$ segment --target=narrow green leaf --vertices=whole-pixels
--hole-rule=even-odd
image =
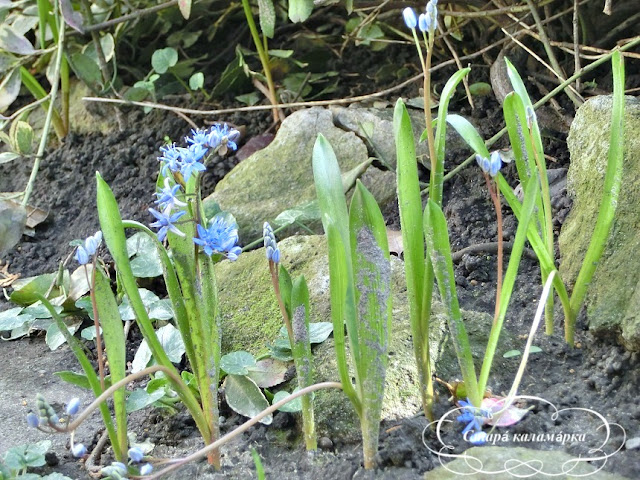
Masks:
[[[456,114],[448,114],[445,120],[452,126],[471,148],[475,152],[485,158],[489,158],[490,154],[482,138],[473,125],[465,118]]]
[[[429,200],[425,212],[425,235],[442,302],[447,312],[447,321],[467,392],[472,404],[476,406],[480,405],[482,395],[478,389],[477,379],[468,337],[461,314],[456,290],[447,223],[440,206],[432,200]]]

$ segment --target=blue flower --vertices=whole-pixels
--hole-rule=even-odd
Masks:
[[[427,32],[430,30],[431,26],[431,19],[424,13],[423,13],[419,15],[418,22],[418,26],[421,32]]]
[[[470,432],[469,440],[471,443],[478,444],[484,443],[486,439],[486,434],[483,436],[478,434],[484,433],[482,430],[482,426],[484,422],[484,417],[488,417],[488,411],[473,406],[468,398],[467,401],[459,401],[461,408],[461,414],[455,418],[458,422],[467,424],[462,432],[463,436]],[[479,443],[474,443],[475,441]]]
[[[177,184],[172,187],[170,185],[169,178],[167,177],[164,182],[165,187],[158,192],[156,194],[158,198],[154,203],[158,204],[159,207],[162,211],[167,209],[172,210],[177,206],[186,206],[186,203],[179,200],[176,196],[176,194],[179,190],[181,188],[179,184]]]
[[[213,125],[210,130],[207,140],[207,146],[217,150],[220,147],[231,149],[233,151],[237,150],[237,141],[240,137],[240,133],[238,130],[230,128],[226,123],[221,125]]]
[[[168,232],[170,231],[180,236],[184,237],[186,235],[178,229],[174,224],[179,218],[186,214],[186,211],[180,211],[172,215],[170,210],[166,208],[163,212],[159,212],[151,208],[148,211],[158,220],[150,225],[153,228],[159,228],[158,233],[157,231],[158,240],[163,241],[166,237]]]
[[[167,176],[167,170],[171,170],[173,172],[179,171],[182,158],[181,150],[185,150],[182,148],[176,147],[174,142],[174,144],[162,146],[160,149],[164,156],[158,157],[158,161],[164,162],[164,164],[161,171],[163,176]]]
[[[198,144],[202,146],[207,147],[208,137],[208,133],[204,130],[196,129],[192,129],[191,134],[193,135],[190,137],[185,137],[186,142],[190,144]]]
[[[138,447],[133,447],[128,450],[128,455],[131,460],[135,463],[137,463],[141,462],[144,457],[144,452]]]
[[[495,177],[502,167],[503,161],[498,151],[491,152],[491,154],[489,159],[481,156],[480,154],[476,154],[476,161],[483,171],[485,173],[491,176],[492,178]]]
[[[75,415],[78,411],[80,407],[81,403],[79,398],[75,397],[74,396],[67,404],[66,409],[66,413],[69,415]]]
[[[412,8],[408,7],[404,9],[402,13],[404,21],[406,25],[409,29],[415,29],[418,21],[415,11]]]
[[[213,253],[226,255],[230,260],[235,261],[241,252],[241,248],[236,245],[238,241],[238,232],[237,227],[234,223],[226,222],[224,218],[219,215],[212,220],[208,229],[199,224],[197,226],[198,237],[193,238],[194,243],[203,247],[204,252],[210,257]]]
[[[275,236],[272,228],[268,222],[265,222],[263,226],[263,236],[266,255],[268,261],[272,261],[277,264],[280,262],[280,252],[276,242]]]
[[[191,144],[188,149],[182,149],[182,160],[179,166],[181,175],[183,176],[185,182],[188,182],[191,176],[195,172],[205,171],[206,167],[201,161],[207,152],[207,148],[200,144]]]
[[[74,457],[79,458],[84,456],[87,452],[87,450],[85,446],[81,443],[77,443],[72,446],[71,450]]]
[[[80,265],[85,265],[89,262],[90,258],[95,254],[101,243],[102,239],[102,233],[103,232],[99,231],[94,234],[95,235],[87,237],[82,245],[78,246],[75,254],[75,258]]]
[[[40,424],[40,420],[38,416],[34,413],[33,412],[29,412],[26,417],[27,422],[29,426],[33,428],[37,428]]]
[[[145,476],[151,474],[153,470],[153,466],[149,463],[147,463],[140,467],[140,471],[139,472],[141,476]]]

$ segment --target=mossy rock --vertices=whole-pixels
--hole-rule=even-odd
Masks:
[[[640,100],[626,96],[624,136],[624,154],[622,180],[616,211],[611,233],[588,290],[586,301],[589,329],[596,334],[617,335],[627,348],[634,351],[640,351],[640,258],[637,254],[640,246],[640,162]],[[600,208],[610,140],[611,95],[591,98],[579,109],[570,130],[568,141],[571,158],[567,181],[567,190],[574,200],[573,208],[562,229],[559,241],[560,255],[562,259],[560,270],[563,279],[570,287],[574,284],[589,244]]]

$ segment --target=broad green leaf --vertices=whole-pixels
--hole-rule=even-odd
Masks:
[[[289,19],[294,23],[302,22],[306,20],[311,14],[314,6],[313,0],[289,0],[289,7],[288,11]]]
[[[60,330],[56,322],[52,322],[47,329],[45,340],[48,347],[53,351],[57,349],[60,346],[65,343],[66,339],[64,334]],[[80,326],[82,322],[81,321],[75,322],[67,326],[67,330],[73,335],[77,331]]]
[[[276,20],[276,14],[274,5],[272,0],[258,0],[259,14],[259,21],[261,30],[263,34],[268,38],[273,38]]]
[[[34,135],[33,129],[28,122],[18,121],[13,124],[11,129],[13,144],[15,145],[17,152],[23,155],[27,155],[31,154],[33,149],[32,147]]]
[[[113,37],[110,33],[106,33],[100,37],[100,43],[103,53],[106,62],[110,62],[114,56],[115,50],[115,42]],[[85,47],[82,52],[93,60],[99,65],[98,56],[95,47],[94,43],[90,42]]]
[[[298,397],[293,400],[287,403],[278,409],[279,411],[293,413],[300,412],[302,409],[302,397]],[[283,390],[276,393],[273,398],[272,405],[291,395],[286,391]],[[296,388],[292,393],[299,391],[299,388]]]
[[[20,240],[26,224],[27,214],[25,207],[18,203],[6,200],[0,200],[0,255],[14,247]],[[20,303],[11,298],[14,303]]]
[[[15,101],[19,94],[22,82],[21,79],[21,72],[19,68],[15,68],[4,76],[0,82],[0,112],[3,112]]]
[[[73,385],[86,389],[91,389],[91,385],[89,380],[86,375],[74,372],[68,371],[62,371],[58,372],[54,372],[54,374],[64,381]],[[111,385],[111,376],[107,375],[105,378],[105,388],[109,388]]]
[[[315,344],[321,343],[325,341],[333,331],[333,324],[330,322],[317,322],[313,323],[310,323],[309,328],[310,332],[309,335],[310,343]]]
[[[3,152],[1,153],[0,154],[0,164],[8,163],[16,159],[21,158],[21,155],[17,153],[11,152]]]
[[[492,89],[491,85],[485,82],[476,82],[470,85],[469,84],[469,89],[470,93],[474,96],[487,96],[492,93]]]
[[[252,418],[270,406],[269,404],[261,391],[254,381],[247,377],[242,375],[228,375],[223,385],[227,404],[237,413],[244,416]],[[259,422],[267,425],[271,424],[273,419],[272,415],[267,415]]]
[[[192,90],[196,91],[202,89],[204,85],[204,74],[201,72],[195,72],[189,79],[189,88]]]
[[[12,330],[21,326],[26,322],[31,322],[36,319],[32,315],[21,313],[23,310],[22,306],[10,309],[0,312],[0,332],[4,331],[8,331]]]
[[[82,14],[78,11],[74,11],[71,0],[60,0],[60,9],[65,23],[81,34],[84,34],[83,27],[84,20]],[[46,27],[46,20],[40,24],[41,32],[40,36],[44,39],[42,32]],[[49,2],[47,0],[46,5],[49,6]],[[41,8],[39,5],[39,10]],[[49,10],[50,7],[46,9]],[[41,47],[44,48],[44,45]]]
[[[503,354],[503,358],[508,358],[517,357],[521,355],[521,354],[520,350],[509,350]]]
[[[185,351],[184,343],[178,330],[172,324],[168,324],[157,330],[156,334],[159,342],[162,347],[165,354],[170,361],[174,363],[179,363]],[[152,357],[152,353],[145,338],[141,343],[139,348],[134,357],[131,372],[135,373],[145,368],[148,364]]]
[[[285,376],[289,366],[284,362],[271,358],[267,358],[257,361],[254,366],[248,367],[248,377],[252,379],[260,388],[269,388],[285,381]]]
[[[274,224],[280,227],[291,225],[297,222],[304,223],[320,220],[320,213],[317,201],[313,201],[281,212],[275,219]]]
[[[15,471],[26,469],[30,467],[40,467],[46,465],[45,454],[51,447],[52,443],[50,440],[44,440],[33,444],[28,444],[15,447],[8,450],[4,457],[4,462],[8,468]]]
[[[179,9],[182,15],[185,19],[189,19],[191,11],[192,1],[193,0],[178,0],[178,3]]]
[[[131,413],[135,411],[143,409],[153,404],[164,396],[164,389],[158,389],[149,394],[145,389],[138,388],[129,394],[126,400],[126,412]]]
[[[256,361],[253,355],[245,351],[235,351],[222,356],[220,360],[220,366],[227,374],[238,375],[249,375],[249,368],[256,366]]]
[[[245,70],[244,66],[245,64],[241,53],[238,49],[236,52],[236,58],[227,65],[222,73],[218,82],[213,89],[211,95],[215,97],[231,92],[241,92],[249,82],[248,74]]]
[[[156,50],[152,55],[151,64],[152,62],[152,67],[157,73],[162,74],[166,73],[168,69],[176,65],[178,60],[178,54],[177,50],[171,47]]]
[[[22,35],[17,32],[9,25],[7,23],[0,25],[0,49],[4,50],[7,52],[14,53],[20,55],[29,55],[34,54],[35,50],[31,42]]]
[[[78,77],[90,87],[94,89],[99,89],[103,81],[101,70],[96,60],[85,54],[77,52],[71,56],[71,66]]]
[[[155,293],[143,288],[139,288],[138,290],[149,319],[162,320],[170,320],[174,316],[169,299],[160,299]],[[118,308],[121,317],[123,321],[135,320],[135,313],[129,301],[128,296],[125,296],[121,304]]]

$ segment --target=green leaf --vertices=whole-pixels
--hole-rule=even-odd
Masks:
[[[306,20],[311,14],[314,6],[313,0],[289,0],[289,6],[288,13],[290,21],[294,23],[302,22]]]
[[[15,447],[8,450],[4,457],[4,462],[8,468],[15,471],[26,469],[30,467],[40,467],[46,465],[45,454],[51,447],[52,443],[50,440],[44,440],[33,444],[28,444]]]
[[[279,411],[293,413],[300,412],[302,409],[302,397],[298,397],[287,403],[278,409]],[[281,390],[274,395],[272,402],[274,404],[291,395],[287,391]],[[298,387],[292,393],[300,390]]]
[[[503,354],[503,358],[508,358],[517,357],[521,355],[521,352],[518,350],[509,350]]]
[[[22,121],[17,121],[12,126],[11,132],[13,135],[12,141],[16,148],[17,152],[23,155],[27,155],[31,154],[33,149],[32,147],[34,135],[34,132],[29,123]]]
[[[189,85],[190,89],[196,91],[203,88],[204,84],[204,74],[201,72],[195,72],[189,79]]]
[[[133,257],[131,261],[131,266],[134,276],[138,278],[151,278],[159,276],[163,274],[163,269],[162,265],[155,241],[149,237],[145,232],[138,232],[126,240],[127,250],[130,258]]]
[[[13,152],[1,152],[0,155],[0,164],[8,163],[16,159],[21,158],[21,155],[17,153]]]
[[[9,25],[7,23],[0,25],[0,49],[12,53],[20,55],[29,55],[34,54],[35,50],[31,42]]]
[[[222,356],[220,360],[220,366],[227,374],[238,375],[248,375],[250,367],[256,367],[256,361],[253,355],[245,351],[236,351]]]
[[[12,330],[21,326],[26,322],[32,322],[36,318],[32,316],[27,314],[21,314],[24,308],[20,307],[17,307],[0,312],[0,332],[4,331],[8,331]]]
[[[61,371],[59,372],[54,372],[54,374],[64,381],[73,385],[86,389],[91,390],[91,384],[86,375],[74,372],[68,371]],[[111,376],[107,375],[105,378],[105,388],[109,388],[111,385]]]
[[[25,207],[18,203],[7,200],[0,200],[0,255],[14,247],[20,240],[26,224],[27,214]]]
[[[228,375],[225,380],[224,385],[225,398],[229,407],[239,414],[251,418],[255,416],[270,406],[269,404],[261,391],[254,381],[247,377],[242,375]],[[271,414],[262,418],[259,422],[267,425],[271,424],[273,418]]]
[[[53,351],[55,350],[60,346],[65,343],[66,339],[64,334],[60,330],[56,322],[49,324],[47,329],[45,338],[47,346]],[[82,322],[80,321],[67,326],[67,330],[73,335],[77,331],[80,326]]]
[[[189,19],[191,11],[192,1],[193,0],[178,0],[178,3],[179,9],[184,19]]]
[[[537,346],[531,346],[530,351],[530,353],[539,353],[544,351],[539,347]]]
[[[262,33],[268,38],[273,38],[276,20],[276,14],[274,6],[272,0],[258,0],[259,14],[259,21]]]
[[[485,82],[477,82],[469,85],[469,90],[472,96],[487,96],[492,93],[492,89],[491,85]]]
[[[151,393],[149,393],[144,389],[139,388],[129,394],[126,400],[126,412],[129,413],[146,408],[162,398],[164,395],[164,389],[157,389]]]
[[[139,288],[138,291],[147,314],[150,319],[161,320],[169,320],[173,318],[174,314],[171,307],[171,303],[169,299],[160,299],[155,293],[143,288]],[[135,313],[129,301],[128,296],[125,296],[121,304],[118,308],[122,320],[125,321],[135,320]]]
[[[165,354],[169,360],[174,363],[179,363],[185,351],[185,346],[179,331],[171,324],[168,324],[157,330],[156,334],[159,342]],[[149,347],[146,339],[141,343],[139,348],[134,357],[131,372],[135,373],[144,369],[148,364],[152,357],[152,353]]]
[[[100,43],[102,50],[103,55],[106,62],[110,62],[114,56],[115,50],[115,41],[113,37],[110,33],[106,33],[100,37]],[[93,60],[97,64],[99,65],[98,55],[97,55],[94,42],[89,42],[81,52]]]
[[[310,329],[309,336],[310,343],[315,344],[321,343],[325,341],[333,331],[333,324],[330,322],[317,322],[313,323],[310,323],[309,328]]]
[[[317,201],[314,201],[283,211],[275,219],[274,224],[280,227],[291,225],[298,222],[303,223],[320,220],[320,213]]]
[[[472,149],[476,153],[485,158],[489,158],[490,154],[486,146],[484,141],[473,125],[465,118],[456,114],[448,114],[446,120],[458,133]]]
[[[245,64],[241,53],[238,49],[236,52],[236,58],[229,63],[225,68],[220,77],[220,79],[213,89],[211,95],[215,97],[220,96],[228,92],[241,92],[249,82],[248,73],[244,69]]]
[[[103,81],[101,70],[96,60],[92,59],[90,56],[83,53],[76,53],[71,56],[71,66],[78,77],[90,87],[94,89],[99,89]]]
[[[178,54],[177,50],[171,47],[166,48],[157,50],[153,53],[151,61],[152,67],[157,73],[162,74],[166,73],[168,69],[176,65],[178,60]]]
[[[269,388],[285,381],[285,377],[289,366],[285,362],[272,358],[267,358],[257,361],[254,366],[248,367],[248,377],[252,379],[260,388]]]

